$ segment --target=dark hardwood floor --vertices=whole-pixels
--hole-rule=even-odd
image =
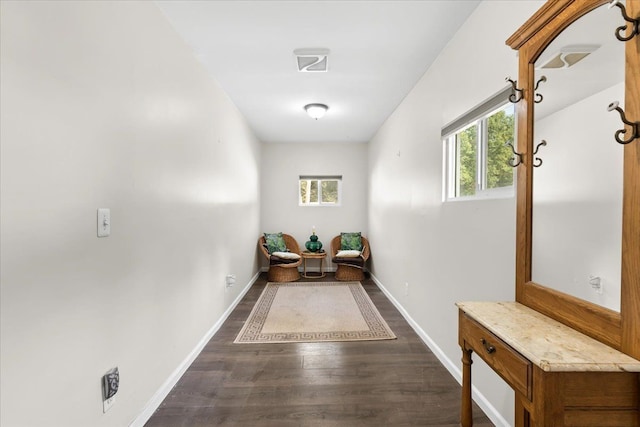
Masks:
[[[233,344],[234,340],[266,284],[266,275],[263,273],[147,423],[145,427],[243,426],[252,427],[321,426],[458,426],[461,387],[435,357],[373,281],[369,279],[362,282],[369,296],[399,339],[380,341],[280,344]],[[474,403],[475,427],[494,426]],[[329,273],[323,280],[332,281],[334,277]]]

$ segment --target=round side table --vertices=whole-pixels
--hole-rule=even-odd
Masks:
[[[326,251],[319,252],[315,252],[303,251],[301,255],[303,259],[303,277],[308,278],[320,278],[325,277],[326,273],[323,271],[323,267],[324,261],[327,255]],[[314,273],[312,274],[307,272],[307,259],[320,260],[320,274]]]

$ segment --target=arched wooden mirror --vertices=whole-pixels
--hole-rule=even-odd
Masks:
[[[620,12],[603,5],[581,17],[558,35],[537,58],[534,65],[535,81],[540,83],[534,99],[533,141],[536,146],[544,141],[548,144],[540,147],[533,172],[532,214],[532,281],[618,312],[620,308],[623,171],[623,147],[611,144],[611,140],[620,123],[619,117],[608,112],[605,107],[614,99],[624,105],[624,78],[625,44],[618,41],[611,29],[616,27],[620,19]]]
[[[611,8],[607,0],[550,0],[506,43],[519,51],[519,69],[518,86],[524,90],[524,99],[517,104],[518,124],[518,151],[523,152],[523,163],[517,169],[518,194],[516,292],[517,301],[636,358],[640,358],[640,140],[623,145],[616,142],[613,134],[623,126],[618,115],[607,111],[608,104],[618,100],[631,120],[640,120],[640,79],[639,75],[640,35],[626,41],[616,40],[616,27],[626,24],[618,7]],[[625,0],[628,16],[640,16],[640,0]],[[601,295],[593,289],[599,279],[603,287]],[[543,139],[548,144],[539,147]]]
[[[607,0],[548,0],[506,43],[519,51],[518,95],[522,98],[517,104],[517,191],[516,302],[459,302],[458,340],[462,350],[463,378],[461,424],[466,427],[472,426],[471,371],[472,353],[483,359],[515,391],[515,426],[531,426],[640,427],[640,34],[640,0],[627,0],[607,11]],[[599,298],[582,291],[590,276],[599,277],[610,294]],[[632,21],[622,35],[615,30],[624,26],[627,18]]]

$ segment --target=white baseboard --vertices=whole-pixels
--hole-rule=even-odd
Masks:
[[[167,379],[145,406],[143,410],[129,425],[129,427],[143,427],[186,371],[201,352],[205,346],[219,329],[258,278],[261,272],[258,271],[214,325],[210,329],[189,354]]]
[[[431,338],[412,318],[405,309],[382,284],[373,273],[370,273],[372,279],[402,315],[422,340],[456,380],[460,385],[462,382],[462,374],[456,363],[452,362],[442,350]],[[472,386],[472,395],[474,400],[495,425],[501,427],[511,427],[510,423],[506,420],[475,386]]]

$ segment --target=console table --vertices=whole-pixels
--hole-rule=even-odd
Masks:
[[[461,302],[456,304],[459,309],[459,341],[463,354],[463,386],[461,423],[463,427],[472,427],[471,398],[471,356],[474,351],[515,390],[516,397],[516,425],[548,427],[557,426],[640,426],[640,361],[614,349],[517,302]]]

